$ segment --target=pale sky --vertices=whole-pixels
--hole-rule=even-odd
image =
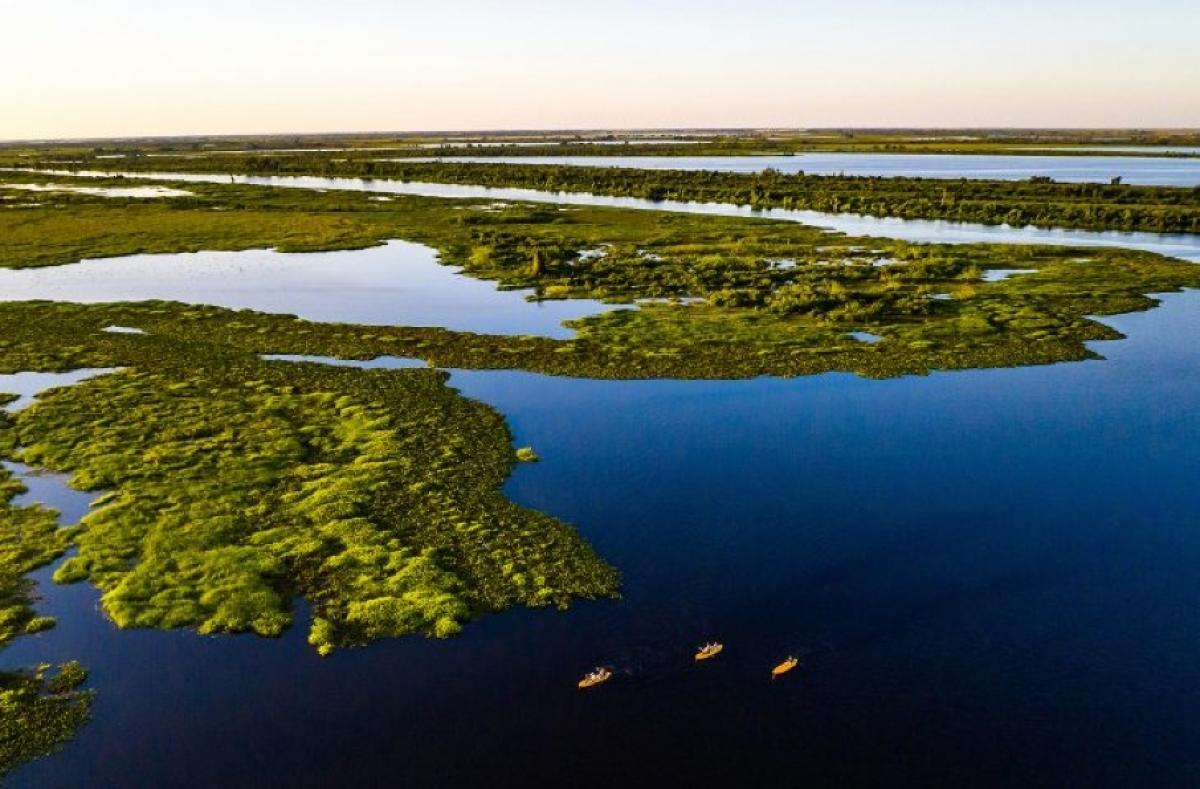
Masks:
[[[1200,0],[1039,0],[736,0],[598,0],[594,2],[519,0],[347,0],[324,2],[309,0],[0,0],[0,139],[239,133],[560,128],[906,126],[1200,126]]]

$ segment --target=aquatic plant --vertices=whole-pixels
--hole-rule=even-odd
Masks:
[[[135,367],[43,395],[37,404],[17,415],[22,461],[72,473],[76,487],[107,491],[74,536],[78,551],[54,574],[57,582],[91,581],[103,591],[102,608],[120,627],[197,627],[202,633],[247,631],[274,637],[292,622],[291,596],[306,596],[317,616],[308,639],[319,651],[414,632],[451,636],[471,615],[516,604],[565,606],[572,598],[614,595],[617,574],[595,556],[574,530],[547,516],[518,507],[497,490],[513,463],[508,433],[500,417],[485,406],[463,399],[444,385],[444,374],[425,370],[372,371],[265,362],[192,345],[150,372]]]
[[[93,692],[79,689],[88,674],[77,662],[72,661],[59,667],[53,674],[48,665],[41,665],[27,670],[0,672],[0,776],[28,761],[51,753],[73,737],[90,716]]]
[[[73,531],[58,527],[56,511],[38,505],[23,507],[12,505],[12,499],[26,489],[6,468],[0,467],[0,648],[20,635],[41,631],[53,626],[53,619],[36,616],[33,607],[33,583],[26,578],[25,574],[59,557],[69,546]],[[0,434],[13,435],[5,414],[0,416]]]
[[[382,161],[375,157],[307,153],[260,156],[211,156],[198,159],[146,158],[120,162],[121,170],[145,171],[344,176],[533,189],[552,192],[580,192],[647,199],[730,203],[763,209],[778,208],[903,218],[1104,230],[1171,232],[1200,232],[1200,187],[1189,188],[1101,183],[1059,183],[1043,178],[1024,181],[792,174],[771,170],[749,173],[528,164],[495,164],[448,161],[426,162]]]
[[[26,669],[0,671],[0,776],[26,761],[49,753],[71,738],[90,715],[92,692],[79,689],[88,674],[79,663],[71,661],[52,673],[48,664]],[[0,650],[19,636],[35,633],[54,626],[53,618],[35,615],[34,607],[34,584],[25,574],[61,556],[74,532],[57,527],[57,513],[41,506],[21,507],[13,505],[12,498],[25,490],[6,468],[0,467]],[[16,440],[8,415],[0,412],[0,452],[10,453]],[[3,394],[0,402],[8,402],[12,397]]]

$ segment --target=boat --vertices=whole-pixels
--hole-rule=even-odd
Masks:
[[[586,675],[583,679],[579,681],[578,686],[581,689],[586,689],[603,683],[609,680],[612,676],[612,672],[607,669],[602,667],[598,667],[593,671]]]
[[[771,672],[772,678],[773,679],[789,672],[798,666],[799,660],[793,656],[789,656],[786,660],[774,667]]]
[[[699,648],[695,656],[695,661],[701,661],[711,659],[720,653],[724,647],[720,642],[710,642]]]

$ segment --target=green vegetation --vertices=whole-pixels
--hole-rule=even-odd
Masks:
[[[1088,317],[1151,307],[1145,294],[1200,285],[1200,267],[1152,254],[1120,250],[988,245],[917,245],[885,239],[847,238],[794,223],[671,213],[405,197],[379,203],[366,194],[194,183],[194,197],[132,201],[61,194],[42,207],[0,212],[0,265],[25,266],[127,252],[184,248],[241,248],[279,244],[302,249],[359,246],[397,237],[435,246],[444,262],[506,287],[532,288],[539,299],[592,297],[619,304],[654,298],[635,311],[618,311],[577,321],[575,341],[485,336],[431,329],[321,326],[278,317],[150,306],[80,308],[54,305],[10,305],[2,309],[15,323],[3,336],[9,364],[39,365],[52,355],[55,368],[126,365],[129,344],[153,345],[154,340],[95,334],[103,325],[130,325],[193,342],[209,338],[250,353],[305,353],[360,358],[381,354],[419,357],[442,367],[510,368],[595,377],[738,377],[764,374],[793,375],[844,369],[873,376],[1090,358],[1084,342],[1116,335]],[[20,343],[39,319],[53,323],[61,341],[50,347],[38,336],[27,354]],[[1036,272],[991,284],[982,279],[991,269],[1030,269]],[[885,341],[869,346],[848,337],[855,329],[878,333]]]
[[[235,173],[255,175],[313,175],[396,179],[410,181],[537,189],[552,192],[576,192],[647,199],[731,203],[760,209],[777,208],[917,219],[941,219],[966,222],[1107,230],[1200,233],[1200,187],[1188,188],[1086,183],[1058,183],[1044,177],[1020,181],[786,174],[775,171],[745,173],[542,165],[384,161],[370,156],[317,154],[212,155],[201,159],[156,158],[121,161],[120,169],[136,171]]]
[[[272,247],[289,252],[363,248],[397,237],[437,247],[446,263],[466,266],[485,275],[511,270],[515,282],[531,282],[535,254],[543,267],[559,266],[573,253],[606,246],[661,255],[673,248],[747,254],[753,244],[761,253],[830,255],[863,242],[834,235],[801,224],[590,207],[570,208],[524,203],[496,206],[480,200],[453,200],[397,195],[380,202],[371,194],[199,183],[177,184],[194,195],[167,199],[118,199],[66,193],[41,193],[32,201],[27,193],[4,188],[3,184],[52,182],[103,187],[146,183],[127,179],[76,179],[12,173],[0,177],[0,200],[9,207],[0,211],[0,267],[44,266],[93,258],[141,253]]]
[[[396,178],[402,180],[536,189],[551,192],[578,192],[655,200],[730,203],[760,209],[776,208],[916,219],[941,219],[965,222],[1106,230],[1168,232],[1200,232],[1200,189],[1109,184],[1056,183],[1048,179],[1000,181],[788,174],[770,170],[760,173],[647,170],[549,165],[480,164],[446,162],[428,163],[381,163],[365,160],[332,163],[325,159],[307,163],[297,159],[245,157],[233,164],[246,173],[311,173],[318,165],[325,174]]]
[[[0,671],[0,776],[26,761],[50,752],[69,739],[90,716],[92,693],[79,689],[88,674],[77,662],[69,662],[51,674],[49,665],[40,665],[32,669]],[[18,507],[11,500],[25,489],[6,468],[0,467],[0,650],[18,636],[40,632],[55,625],[52,618],[37,615],[33,608],[34,586],[25,574],[61,556],[75,531],[58,527],[56,512],[40,506]],[[0,411],[0,453],[12,454],[16,438],[9,415]],[[0,401],[7,404],[12,397],[3,394]]]
[[[71,473],[73,486],[105,492],[75,538],[79,551],[56,572],[56,582],[89,580],[103,590],[103,609],[120,627],[197,627],[203,632],[248,632],[277,636],[292,620],[291,597],[303,594],[316,612],[308,640],[323,653],[339,646],[416,632],[448,637],[471,615],[516,604],[565,606],[571,598],[614,595],[617,577],[567,525],[509,502],[498,490],[516,460],[504,422],[493,410],[460,397],[444,385],[444,373],[429,370],[367,371],[268,362],[203,341],[170,339],[156,334],[138,351],[120,354],[127,369],[49,393],[15,417],[24,462]]]
[[[71,738],[90,716],[93,693],[79,688],[87,677],[87,671],[79,664],[73,661],[62,665],[52,674],[48,665],[40,665],[33,669],[13,672],[0,672],[0,777],[25,762],[51,753]]]
[[[12,506],[12,499],[26,489],[6,468],[0,467],[0,499],[2,506],[0,521],[0,648],[20,635],[42,631],[54,625],[53,620],[35,615],[32,605],[33,585],[23,575],[48,563],[62,554],[70,544],[71,530],[58,528],[57,512],[40,506],[22,507]],[[0,439],[7,444],[6,454],[12,453],[15,436],[6,414],[0,414]]]
[[[306,199],[320,195],[301,192],[291,195],[279,190],[261,190],[199,184],[181,186],[197,196],[167,199],[107,198],[61,192],[29,194],[3,185],[46,182],[94,186],[129,185],[124,180],[65,179],[10,173],[0,175],[0,267],[44,266],[92,258],[142,253],[236,250],[268,246],[289,252],[358,248],[377,244],[409,224],[415,226],[434,218],[420,209],[405,217],[359,195],[353,208],[341,202]]]

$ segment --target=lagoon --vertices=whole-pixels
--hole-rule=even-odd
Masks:
[[[433,326],[478,333],[570,338],[574,334],[562,322],[617,308],[590,300],[529,301],[532,290],[498,290],[494,283],[463,276],[456,267],[442,265],[431,248],[410,242],[392,241],[381,246],[360,250],[311,253],[280,253],[272,250],[224,251],[172,254],[146,254],[94,260],[46,268],[0,269],[0,301],[50,300],[83,303],[165,300],[296,315],[307,320],[376,325]],[[106,331],[134,334],[138,327],[108,327]]]
[[[520,465],[505,489],[515,500],[569,520],[624,576],[624,599],[580,604],[566,612],[515,610],[485,618],[448,641],[402,638],[319,658],[304,642],[306,611],[281,640],[115,629],[96,610],[97,594],[88,585],[56,587],[41,570],[42,612],[60,617],[58,629],[17,641],[0,656],[5,666],[78,658],[92,669],[96,716],[61,753],[14,772],[12,786],[387,784],[477,786],[502,773],[513,786],[572,771],[577,786],[611,786],[622,782],[764,784],[965,785],[982,780],[1009,785],[1186,785],[1200,741],[1194,706],[1200,625],[1200,489],[1194,483],[1200,460],[1200,350],[1194,341],[1200,292],[1167,295],[1160,309],[1107,319],[1129,339],[1095,344],[1106,360],[873,381],[843,374],[743,381],[592,381],[515,372],[452,371],[450,384],[506,414],[517,446],[534,446],[542,462]],[[573,683],[597,663],[613,667],[614,681],[586,695]],[[708,666],[694,666],[691,650],[711,638],[726,642],[725,654]],[[784,680],[769,681],[769,668],[791,652],[804,664]]]

